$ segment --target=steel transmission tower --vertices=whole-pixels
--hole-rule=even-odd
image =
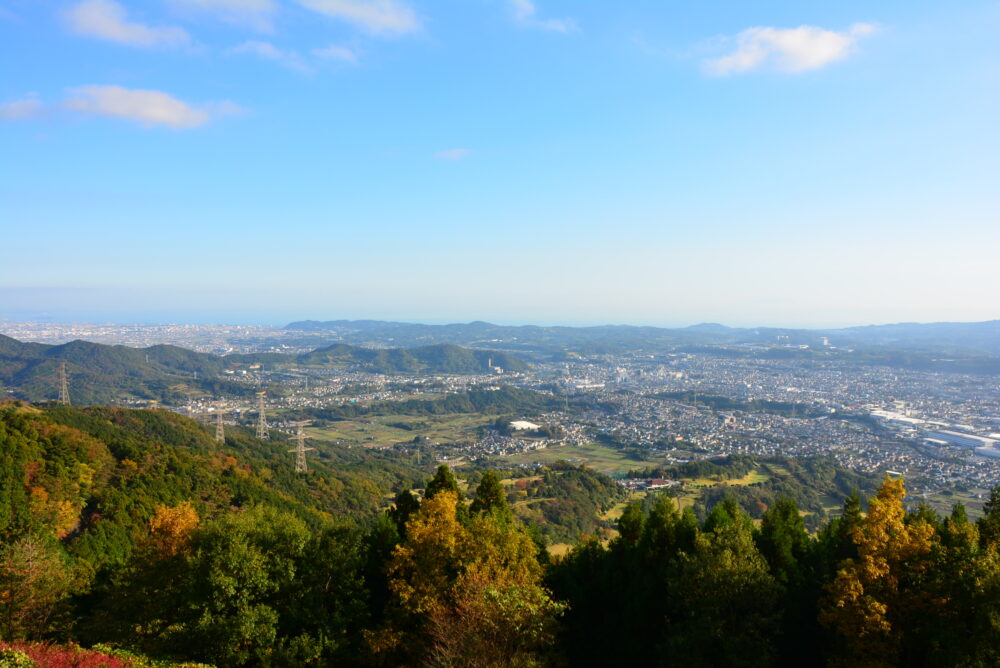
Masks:
[[[221,408],[217,408],[216,417],[215,439],[217,443],[225,443],[225,434],[224,430],[222,410]]]
[[[256,436],[260,439],[269,439],[269,434],[265,411],[265,391],[257,392],[258,400],[258,412],[257,431]]]
[[[309,425],[310,421],[299,421],[291,424],[297,428],[295,437],[296,443],[296,447],[288,452],[295,452],[296,457],[295,462],[295,469],[296,473],[304,473],[308,472],[306,453],[308,451],[314,450],[314,448],[307,448],[304,443],[306,436],[303,431],[303,427]]]
[[[58,402],[65,405],[70,405],[68,377],[65,360],[60,364],[59,371],[59,378],[60,384],[59,397]]]

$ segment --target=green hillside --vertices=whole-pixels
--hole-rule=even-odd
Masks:
[[[174,403],[182,402],[189,393],[236,396],[251,394],[253,388],[227,380],[222,371],[260,363],[269,368],[304,366],[332,367],[383,374],[423,373],[459,374],[489,373],[489,362],[508,371],[524,371],[528,366],[523,360],[508,354],[483,350],[472,350],[450,345],[438,345],[407,349],[367,349],[338,344],[300,355],[262,354],[217,356],[169,345],[135,348],[75,341],[60,345],[25,343],[0,334],[0,384],[13,391],[16,397],[36,402],[57,398],[59,385],[58,368],[65,362],[69,379],[72,403],[81,404],[105,404],[129,399],[158,400]]]
[[[325,447],[313,453],[309,474],[294,473],[285,441],[259,441],[239,429],[218,445],[200,423],[165,411],[112,408],[37,407],[5,401],[0,412],[0,665],[145,667],[195,661],[221,666],[391,666],[746,665],[988,666],[1000,659],[1000,488],[995,488],[979,522],[971,522],[960,504],[945,518],[922,504],[906,506],[904,481],[886,478],[866,504],[856,496],[842,502],[842,514],[808,533],[799,505],[779,487],[745,500],[734,490],[695,509],[664,493],[627,504],[614,482],[584,469],[558,465],[504,481],[496,471],[473,472],[464,482],[442,464],[431,479],[383,453]],[[764,476],[824,481],[839,491],[855,484],[823,464],[796,471],[783,462],[735,460],[684,464],[669,472],[709,491],[761,483]],[[588,533],[562,557],[548,558],[543,535],[571,540]],[[737,499],[763,511],[756,523]]]
[[[0,406],[0,443],[2,447],[0,515],[0,536],[16,533],[31,525],[45,525],[63,540],[69,553],[84,559],[95,569],[124,562],[139,533],[144,532],[156,507],[193,499],[200,516],[209,517],[262,504],[287,512],[314,526],[335,517],[368,517],[382,507],[386,494],[421,481],[419,471],[376,452],[327,448],[311,457],[309,474],[295,474],[287,440],[261,441],[238,429],[229,428],[225,444],[217,444],[206,428],[192,420],[167,411],[95,407],[84,409],[60,406],[41,409],[9,402]]]
[[[490,363],[507,371],[524,371],[529,367],[524,361],[510,354],[495,351],[470,349],[448,344],[433,345],[410,348],[380,349],[360,348],[343,344],[335,344],[297,357],[298,364],[312,365],[357,366],[372,372],[387,374],[404,373],[485,373],[490,371]]]
[[[180,401],[188,392],[243,394],[250,390],[219,378],[226,363],[223,358],[167,345],[159,345],[141,349],[76,341],[60,345],[49,345],[25,343],[0,335],[0,383],[14,390],[16,396],[34,401],[57,398],[59,385],[58,368],[65,362],[73,402],[83,404],[107,403],[128,398]]]

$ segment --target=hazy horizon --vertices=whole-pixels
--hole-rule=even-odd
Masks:
[[[214,320],[206,316],[187,319],[166,316],[158,318],[136,319],[132,313],[96,313],[84,314],[79,317],[56,314],[49,315],[42,313],[19,315],[15,312],[0,311],[0,323],[51,323],[55,325],[79,324],[94,325],[111,325],[161,326],[166,325],[283,327],[294,322],[313,321],[321,322],[338,321],[374,321],[434,325],[467,324],[475,322],[486,322],[497,326],[580,327],[613,326],[649,327],[677,329],[709,324],[746,329],[764,328],[817,330],[900,324],[973,323],[1000,320],[1000,317],[966,321],[954,320],[865,322],[839,322],[804,324],[797,324],[793,322],[739,322],[722,320],[680,321],[624,321],[596,320],[560,321],[524,320],[485,317],[446,319],[417,318],[384,316],[319,315],[258,316],[249,314],[245,316]]]

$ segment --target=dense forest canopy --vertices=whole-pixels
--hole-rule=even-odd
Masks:
[[[519,488],[489,469],[464,478],[442,464],[432,476],[377,453],[326,452],[307,474],[295,474],[283,442],[260,441],[238,430],[216,445],[201,424],[164,411],[106,408],[38,407],[7,401],[0,413],[0,661],[60,665],[146,666],[195,661],[220,666],[368,665],[377,666],[753,665],[986,666],[1000,662],[1000,491],[995,489],[980,520],[971,522],[960,504],[945,518],[920,503],[906,508],[904,481],[887,477],[868,500],[847,493],[840,516],[808,532],[797,502],[778,492],[762,501],[757,522],[732,493],[682,511],[668,493],[627,504],[610,533],[574,521],[557,523],[577,543],[565,557],[550,557],[545,534],[515,507],[529,499],[552,503],[538,512],[558,515],[569,506],[589,520],[625,498],[612,482],[588,470],[560,464],[541,471]],[[674,474],[734,475],[742,462],[696,464]],[[850,485],[817,461],[810,476]]]

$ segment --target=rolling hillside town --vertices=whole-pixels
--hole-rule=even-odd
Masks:
[[[831,359],[756,357],[752,354],[796,348],[780,342],[767,346],[682,351],[562,356],[558,361],[537,356],[528,372],[510,372],[492,364],[481,374],[384,374],[357,367],[301,366],[267,363],[236,365],[223,371],[224,378],[248,390],[243,395],[216,397],[193,392],[171,409],[208,420],[221,410],[226,423],[251,425],[256,419],[262,390],[272,428],[292,432],[290,411],[408,400],[430,400],[474,390],[514,387],[536,391],[552,399],[549,409],[513,417],[523,422],[502,430],[487,424],[447,443],[431,442],[439,459],[480,459],[538,450],[557,445],[583,445],[596,441],[669,464],[733,454],[764,456],[829,456],[845,468],[867,472],[895,471],[906,476],[915,494],[932,494],[943,489],[985,490],[1000,480],[1000,376],[918,370]],[[201,340],[203,350],[308,351],[297,334],[275,328],[183,326],[127,327],[6,323],[4,332],[51,343],[78,337],[119,344],[188,343]],[[306,342],[324,343],[307,332]],[[143,401],[122,399],[123,404],[142,405]]]

